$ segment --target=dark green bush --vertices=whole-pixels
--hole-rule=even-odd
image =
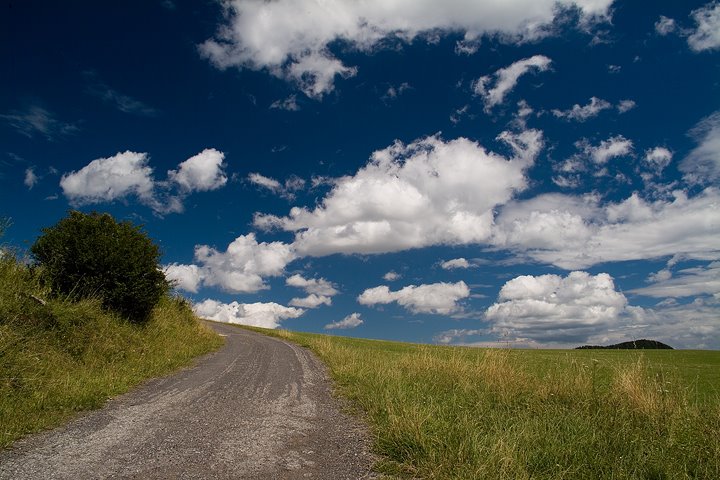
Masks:
[[[72,299],[91,298],[100,298],[104,306],[119,313],[132,321],[143,322],[147,320],[152,309],[169,290],[168,282],[159,267],[160,250],[140,228],[129,222],[116,222],[111,215],[94,212],[87,214],[72,210],[68,216],[52,227],[46,228],[30,250],[35,260],[42,268],[43,277],[47,280],[54,293],[65,295]]]

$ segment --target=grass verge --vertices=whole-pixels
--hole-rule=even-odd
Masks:
[[[102,309],[99,301],[70,302],[52,298],[41,286],[33,272],[6,253],[0,252],[0,448],[7,446],[22,435],[58,425],[77,412],[100,407],[108,398],[126,391],[146,379],[166,374],[188,363],[195,357],[220,347],[222,339],[197,321],[188,304],[180,298],[164,298],[154,310],[151,319],[144,325],[132,324]],[[48,299],[45,306],[37,299]]]
[[[714,379],[720,366],[720,352],[660,352],[552,351],[527,351],[426,346],[257,329],[311,348],[328,366],[341,395],[347,397],[367,418],[374,433],[376,452],[384,458],[377,467],[381,473],[402,478],[450,479],[641,479],[720,478],[720,399]]]

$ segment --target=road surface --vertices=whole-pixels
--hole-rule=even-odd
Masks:
[[[0,453],[0,479],[162,478],[319,479],[331,480],[373,478],[367,431],[357,421],[341,412],[338,400],[332,397],[324,366],[307,350],[284,341],[227,325],[214,324],[213,328],[228,338],[222,349],[201,359],[195,366],[168,377],[154,380],[127,394],[111,400],[103,409],[85,414],[63,427],[21,440],[10,449]]]

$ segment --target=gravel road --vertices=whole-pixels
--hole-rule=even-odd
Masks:
[[[324,366],[307,350],[284,341],[227,325],[213,324],[213,328],[227,337],[225,346],[219,351],[202,358],[195,366],[171,376],[151,381],[130,393],[111,400],[103,409],[83,415],[66,426],[21,440],[11,449],[0,453],[0,479],[172,478],[295,479],[372,479],[368,433],[358,421],[342,413],[337,399],[332,397]]]

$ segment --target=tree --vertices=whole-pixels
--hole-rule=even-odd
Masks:
[[[61,220],[53,227],[45,228],[30,250],[35,260],[42,268],[44,277],[56,294],[64,294],[74,299],[99,297],[105,307],[116,311],[135,323],[147,320],[152,309],[169,290],[169,285],[159,266],[160,250],[140,228],[127,221],[117,223],[111,215],[94,212],[87,214],[70,210],[68,217]]]

